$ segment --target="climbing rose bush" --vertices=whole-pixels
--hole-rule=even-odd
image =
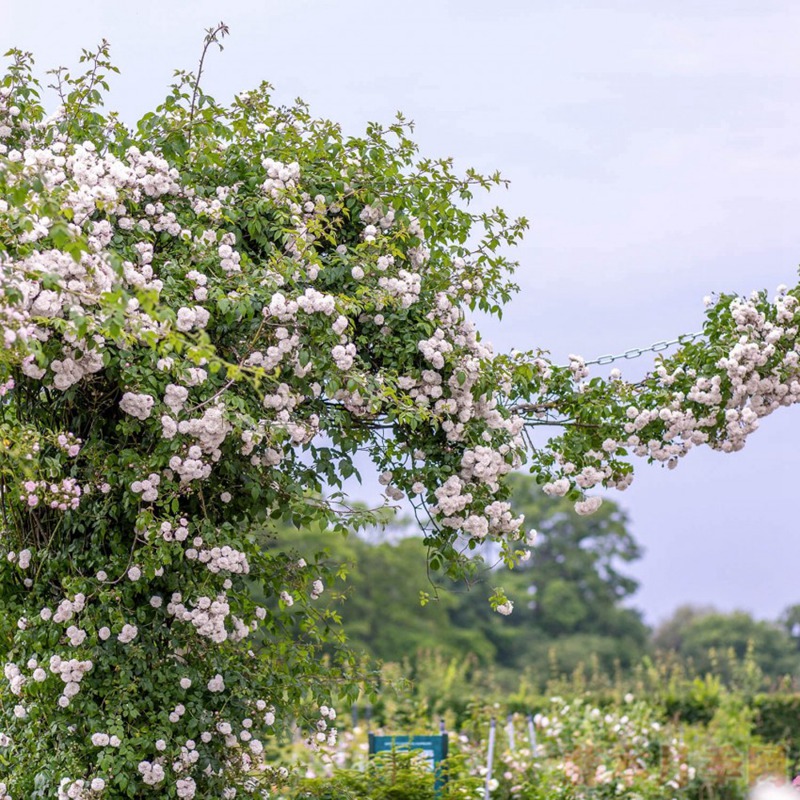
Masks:
[[[330,579],[322,565],[262,543],[274,520],[346,531],[374,523],[379,513],[350,505],[341,487],[369,457],[391,502],[407,498],[419,516],[430,568],[469,577],[469,550],[485,540],[497,541],[508,564],[526,556],[531,537],[511,511],[503,476],[526,462],[549,493],[569,496],[585,514],[601,502],[585,493],[596,486],[625,488],[633,478],[629,453],[673,465],[696,444],[737,451],[763,416],[798,400],[797,289],[743,299],[722,295],[709,305],[704,340],[684,347],[640,383],[590,378],[583,358],[554,366],[542,350],[495,355],[468,317],[472,310],[498,314],[515,289],[505,248],[519,241],[527,222],[469,208],[474,192],[504,184],[500,175],[456,174],[449,160],[420,159],[405,119],[346,138],[336,124],[313,118],[303,104],[275,107],[266,83],[222,106],[203,93],[198,75],[180,72],[165,102],[130,129],[101,105],[112,67],[106,43],[82,56],[84,75],[54,70],[55,109],[47,113],[30,55],[14,50],[0,88],[0,498],[3,502],[0,541],[0,798],[261,797],[277,776],[265,761],[265,744],[282,729],[300,724],[312,745],[336,741],[336,713],[328,698],[354,692],[359,675],[345,649],[321,659],[327,639],[339,640],[335,618],[314,608]],[[513,607],[499,588],[491,601],[501,614]],[[227,30],[209,30],[202,56]]]

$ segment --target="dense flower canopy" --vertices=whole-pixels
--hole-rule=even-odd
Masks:
[[[498,314],[515,288],[508,278],[515,265],[503,253],[528,227],[499,210],[471,212],[473,192],[504,183],[499,175],[456,174],[450,161],[420,159],[404,118],[386,128],[371,124],[362,138],[346,138],[336,124],[313,118],[304,105],[275,107],[265,83],[223,107],[202,93],[198,76],[181,72],[166,101],[130,130],[100,106],[110,65],[106,44],[83,57],[89,71],[76,78],[55,70],[59,108],[47,116],[29,55],[16,51],[0,87],[0,400],[2,523],[0,538],[0,624],[5,680],[0,682],[0,797],[257,797],[274,778],[264,754],[270,736],[297,718],[314,742],[335,739],[335,713],[324,692],[352,690],[357,675],[346,653],[323,665],[317,658],[331,620],[313,607],[327,580],[321,565],[261,545],[273,519],[346,531],[374,522],[376,514],[352,505],[340,489],[367,453],[391,502],[408,498],[419,516],[430,566],[459,576],[471,570],[467,551],[486,539],[499,542],[507,562],[528,556],[523,520],[512,515],[503,476],[526,462],[548,493],[571,497],[582,514],[594,511],[601,499],[584,494],[596,486],[625,488],[633,478],[629,453],[673,465],[696,444],[737,451],[764,415],[798,400],[797,290],[710,302],[703,341],[687,345],[640,383],[591,378],[581,357],[556,367],[543,351],[495,355],[468,317],[475,310]],[[512,612],[500,589],[491,600],[500,613]],[[206,48],[226,31],[210,31]]]

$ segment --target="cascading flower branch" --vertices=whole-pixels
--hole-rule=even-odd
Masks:
[[[275,107],[265,83],[222,107],[201,91],[198,75],[180,72],[166,101],[131,129],[99,109],[111,65],[105,43],[82,57],[89,69],[77,78],[55,70],[58,110],[47,116],[29,55],[15,50],[0,89],[0,494],[0,644],[5,678],[0,680],[0,798],[262,797],[277,776],[264,755],[270,738],[298,723],[314,745],[337,737],[330,696],[355,692],[359,674],[345,649],[322,661],[325,641],[339,638],[334,616],[314,606],[330,577],[321,563],[262,545],[272,519],[345,531],[375,522],[379,513],[351,506],[340,490],[365,451],[376,465],[389,502],[407,497],[419,514],[431,567],[466,576],[473,565],[465,552],[486,539],[500,542],[507,562],[526,557],[522,519],[513,517],[503,477],[526,460],[550,493],[568,495],[588,514],[600,503],[584,493],[595,486],[625,488],[632,476],[627,451],[671,464],[697,443],[737,450],[762,415],[798,399],[795,289],[776,300],[721,298],[709,311],[706,342],[688,346],[640,384],[590,379],[580,357],[558,368],[541,351],[495,356],[466,315],[474,309],[497,314],[516,288],[508,278],[516,265],[501,252],[521,239],[527,221],[468,210],[474,191],[505,183],[499,175],[455,174],[450,160],[420,160],[406,120],[347,139],[336,124],[311,117],[305,106]],[[535,442],[536,425],[558,425],[559,436]],[[501,589],[491,600],[501,614],[513,609]],[[227,31],[221,26],[208,32],[203,53]]]
[[[4,679],[0,679],[0,797],[256,797],[276,780],[264,747],[281,729],[303,725],[312,745],[336,740],[335,711],[328,698],[354,691],[359,675],[345,649],[320,662],[334,617],[314,607],[329,578],[321,564],[263,547],[263,532],[272,518],[345,530],[373,522],[376,513],[352,508],[338,492],[360,450],[369,451],[393,500],[408,490],[430,509],[429,546],[442,562],[463,560],[454,547],[459,532],[498,537],[517,530],[498,478],[521,461],[521,421],[478,388],[489,353],[460,309],[468,292],[479,305],[496,304],[510,292],[493,241],[514,242],[524,227],[495,212],[482,216],[487,235],[472,256],[462,244],[475,219],[450,201],[495,179],[455,177],[448,162],[417,163],[405,121],[346,140],[335,125],[312,119],[303,106],[275,108],[264,85],[222,108],[201,92],[196,76],[182,73],[165,103],[131,130],[97,109],[110,65],[106,44],[84,56],[89,71],[75,80],[55,71],[60,108],[46,117],[29,55],[15,51],[0,90],[0,312],[4,329],[0,371],[2,523],[0,577]]]

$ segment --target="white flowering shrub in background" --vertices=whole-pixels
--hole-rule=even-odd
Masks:
[[[340,490],[360,452],[371,456],[390,501],[408,497],[420,515],[430,566],[457,575],[470,572],[466,550],[487,539],[498,541],[509,564],[526,553],[521,519],[513,517],[502,477],[526,460],[548,492],[571,497],[586,514],[600,503],[584,493],[596,486],[626,488],[632,477],[629,452],[672,465],[696,443],[737,450],[765,414],[799,399],[796,290],[744,299],[721,296],[708,312],[707,341],[687,346],[640,384],[590,379],[582,358],[557,368],[539,351],[495,357],[465,314],[475,309],[497,314],[514,289],[503,247],[517,243],[528,223],[467,208],[474,191],[503,183],[501,176],[456,175],[449,160],[420,160],[403,117],[386,129],[371,124],[362,138],[345,138],[337,125],[311,117],[304,105],[273,107],[266,83],[222,107],[201,91],[198,74],[181,73],[164,103],[130,129],[100,107],[111,65],[106,44],[85,55],[86,74],[53,73],[58,100],[54,114],[45,110],[30,55],[14,50],[0,89],[0,466],[0,643],[5,676],[0,682],[0,798],[258,797],[274,778],[264,759],[264,741],[298,717],[318,742],[335,740],[335,711],[324,704],[331,692],[352,692],[358,677],[345,651],[323,664],[319,653],[336,622],[313,607],[328,577],[319,565],[260,546],[257,533],[274,518],[348,531],[375,521],[375,513],[351,507]],[[560,435],[534,442],[532,428],[556,424]],[[501,589],[491,599],[501,614],[513,610]],[[207,34],[206,50],[227,31],[221,25]]]

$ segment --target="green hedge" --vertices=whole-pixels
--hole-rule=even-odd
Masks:
[[[761,694],[754,697],[752,705],[755,712],[754,733],[760,736],[766,741],[780,744],[785,748],[793,774],[800,772],[800,694]]]

